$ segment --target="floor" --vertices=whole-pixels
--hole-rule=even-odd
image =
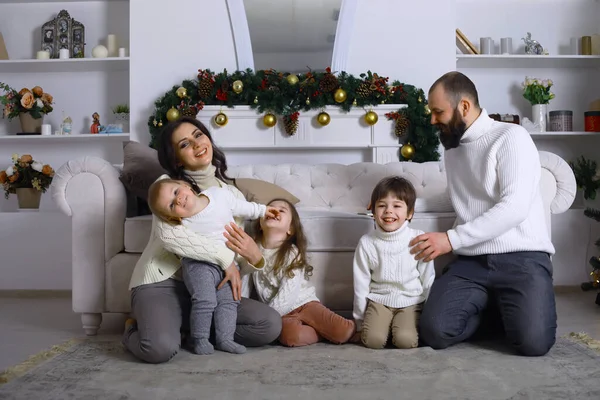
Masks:
[[[83,337],[79,316],[71,311],[71,299],[67,297],[46,297],[42,298],[6,297],[0,291],[0,371],[23,361],[32,355],[49,348],[54,345],[76,337]],[[583,292],[576,288],[557,290],[558,335],[562,336],[571,332],[584,332],[596,339],[600,339],[600,307],[594,303],[596,292]],[[118,334],[123,330],[124,316],[116,314],[108,314],[104,316],[99,335],[111,335]]]

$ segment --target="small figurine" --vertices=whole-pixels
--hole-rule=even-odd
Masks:
[[[92,134],[98,134],[100,130],[100,126],[101,127],[99,114],[96,112],[94,112],[92,116],[93,120],[93,124],[91,125],[90,132]]]
[[[61,125],[61,131],[63,135],[70,135],[72,131],[72,120],[68,115],[67,117],[63,119],[63,123]],[[64,111],[63,114],[64,116]]]
[[[527,31],[527,37],[522,39],[525,43],[525,51],[527,54],[536,55],[544,55],[548,54],[540,43],[535,40],[531,40],[531,33]]]

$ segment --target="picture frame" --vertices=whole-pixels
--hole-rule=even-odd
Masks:
[[[55,18],[43,24],[41,28],[41,50],[47,50],[50,54],[50,58],[59,59],[60,49],[68,49],[70,58],[83,58],[85,50],[85,28],[83,24],[71,17],[67,10],[61,10]]]
[[[478,50],[458,28],[456,30],[456,46],[460,49],[463,54],[479,54]]]

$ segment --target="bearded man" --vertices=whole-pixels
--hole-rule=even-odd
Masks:
[[[471,337],[480,327],[483,318],[487,328],[497,326],[517,352],[526,356],[540,356],[546,354],[555,343],[556,329],[556,308],[553,288],[551,256],[555,250],[549,237],[540,190],[541,168],[538,151],[527,131],[519,125],[494,121],[480,106],[476,87],[468,77],[458,72],[449,72],[438,79],[429,90],[429,107],[431,111],[431,123],[438,128],[441,142],[445,149],[444,157],[449,193],[457,217],[454,227],[446,232],[424,233],[411,242],[411,252],[418,259],[430,260],[452,251],[458,256],[434,283],[420,319],[420,336],[423,342],[435,349],[442,349]]]

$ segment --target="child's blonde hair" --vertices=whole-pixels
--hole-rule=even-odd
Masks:
[[[178,225],[182,223],[180,218],[171,216],[166,214],[158,205],[158,201],[159,195],[161,190],[165,185],[170,184],[186,185],[192,187],[187,182],[180,180],[167,179],[164,179],[153,182],[149,188],[148,195],[148,205],[152,213],[164,221],[169,223]]]
[[[291,278],[295,277],[294,270],[304,270],[304,274],[306,279],[312,276],[313,268],[308,262],[306,254],[307,252],[307,240],[297,211],[294,205],[287,200],[278,198],[271,201],[266,205],[270,205],[277,201],[285,202],[289,207],[291,214],[291,233],[277,250],[273,271],[276,275],[282,269],[287,277]],[[256,220],[254,227],[254,240],[259,243],[263,243],[264,235],[260,225],[260,220]],[[294,245],[298,252],[296,256],[289,265],[285,265],[288,255],[293,249]]]

